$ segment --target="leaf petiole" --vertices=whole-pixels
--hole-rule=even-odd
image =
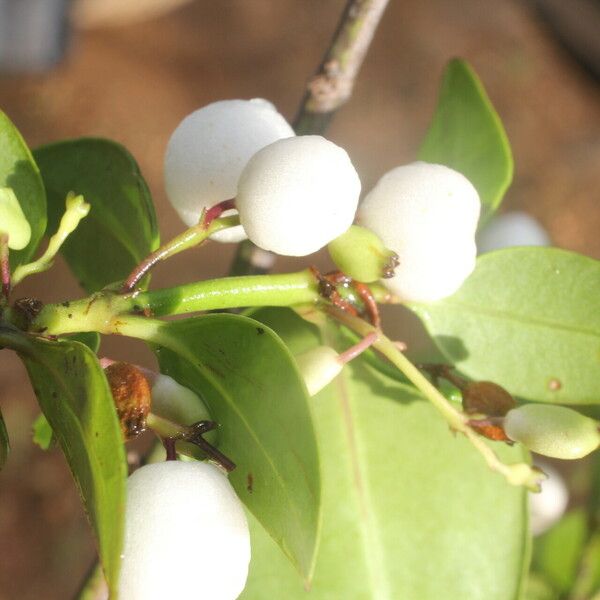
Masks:
[[[453,406],[418,369],[402,353],[393,342],[380,331],[362,319],[349,314],[333,306],[324,305],[323,309],[326,313],[361,336],[366,336],[374,332],[378,334],[373,346],[403,373],[424,396],[442,415],[452,430],[464,435],[483,457],[490,469],[503,475],[511,485],[523,486],[532,491],[540,491],[540,482],[545,478],[543,473],[525,463],[519,463],[508,465],[502,462],[495,453],[487,444],[468,424],[469,418]]]
[[[230,208],[227,204],[223,209],[222,204],[203,212],[198,224],[191,227],[171,240],[149,255],[138,265],[134,269],[123,284],[122,293],[127,293],[133,291],[142,278],[157,264],[183,251],[203,243],[213,234],[222,230],[239,225],[239,216],[233,216],[216,218],[214,209],[219,208],[222,212]]]

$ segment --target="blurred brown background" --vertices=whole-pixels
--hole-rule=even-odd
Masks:
[[[514,150],[517,173],[505,206],[526,208],[546,226],[556,244],[600,259],[600,109],[598,84],[564,50],[528,4],[514,0],[391,0],[355,91],[354,99],[336,118],[328,136],[349,151],[367,189],[389,168],[411,160],[434,108],[440,73],[447,60],[457,55],[468,59],[481,77],[505,125]],[[43,75],[0,76],[0,105],[18,126],[31,146],[62,138],[88,135],[112,137],[126,145],[138,160],[155,196],[163,239],[171,237],[183,227],[166,201],[162,186],[162,157],[169,134],[187,113],[215,99],[265,97],[292,119],[306,82],[320,60],[344,4],[343,0],[196,0],[144,21],[82,27],[75,31],[67,57],[57,68]],[[0,354],[0,398],[13,444],[8,466],[0,475],[0,600],[63,600],[71,596],[93,555],[93,544],[68,472],[58,452],[44,454],[30,443],[30,425],[36,414],[34,399],[19,362],[6,351]],[[154,286],[225,274],[234,249],[215,245],[180,256],[156,274]],[[62,264],[50,273],[27,281],[18,295],[34,294],[44,300],[63,299],[81,294]],[[105,347],[112,357],[142,359],[137,346],[117,340]],[[279,261],[278,270],[303,266],[307,261]],[[325,266],[326,256],[316,261]]]

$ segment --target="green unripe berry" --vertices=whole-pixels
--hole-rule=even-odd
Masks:
[[[592,419],[566,407],[541,404],[528,404],[509,411],[504,420],[504,429],[507,435],[511,440],[520,442],[532,451],[545,456],[562,459],[575,459],[582,458],[596,449],[600,444],[600,433],[598,429],[598,423]]]
[[[308,390],[310,397],[316,394],[327,385],[341,372],[343,365],[339,360],[339,355],[333,348],[326,346],[319,346],[297,356],[296,360]]]
[[[346,232],[329,243],[328,250],[333,261],[339,269],[353,279],[361,282],[368,283],[393,276],[394,267],[398,265],[396,253],[387,249],[377,235],[364,227],[353,225]]]
[[[21,250],[26,247],[30,240],[31,236],[31,227],[25,216],[14,192],[11,188],[0,188],[0,233],[8,234],[8,247],[15,250]]]

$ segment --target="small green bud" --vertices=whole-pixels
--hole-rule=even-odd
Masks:
[[[14,192],[11,188],[0,188],[0,232],[8,234],[8,247],[15,250],[20,250],[26,247],[31,238],[31,227],[25,216]]]
[[[346,232],[329,243],[328,250],[331,257],[339,269],[353,279],[366,283],[374,282],[382,278],[389,278],[393,276],[395,268],[398,264],[398,256],[392,251],[387,249],[377,235],[364,227],[353,225]]]
[[[504,429],[507,435],[511,440],[520,442],[532,451],[545,456],[562,459],[575,459],[582,458],[596,449],[600,444],[600,433],[598,429],[598,423],[592,419],[566,407],[542,404],[528,404],[509,411],[504,420]]]

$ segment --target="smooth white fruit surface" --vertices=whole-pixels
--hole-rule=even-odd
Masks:
[[[397,253],[400,261],[393,278],[381,281],[395,294],[406,301],[434,301],[450,295],[458,289],[474,268],[476,256],[475,233],[481,208],[478,193],[468,179],[456,171],[442,165],[420,162],[415,162],[392,170],[385,174],[364,199],[358,211],[358,221],[377,234],[386,246]]]
[[[478,251],[483,253],[507,247],[522,246],[549,246],[551,242],[548,234],[539,222],[532,216],[520,211],[514,211],[495,216],[487,226],[478,234],[477,241]]]
[[[167,145],[164,167],[165,186],[168,198],[182,220],[190,227],[198,222],[202,209],[211,207],[218,203],[235,197],[240,174],[252,156],[262,148],[279,139],[294,136],[292,128],[270,102],[260,99],[247,100],[225,100],[210,104],[188,115],[176,128]],[[235,227],[211,236],[216,240],[226,242],[236,242],[246,238],[242,227]]]
[[[126,600],[164,600],[170,598],[233,600],[240,595],[245,585],[250,558],[250,542],[248,526],[242,506],[227,478],[218,468],[208,463],[169,461],[145,466],[136,471],[128,480],[125,535],[119,591],[119,598]]]
[[[242,224],[248,236],[257,246],[281,255],[302,256],[315,252],[346,231],[351,225],[354,219],[361,187],[360,179],[345,150],[320,136],[300,136],[277,141],[261,150],[249,161],[240,178],[236,203]]]
[[[547,530],[561,518],[567,507],[569,499],[569,495],[567,487],[559,473],[548,464],[537,464],[548,477],[541,484],[541,493],[528,494],[529,502],[530,524],[530,528],[533,535],[539,535]]]

